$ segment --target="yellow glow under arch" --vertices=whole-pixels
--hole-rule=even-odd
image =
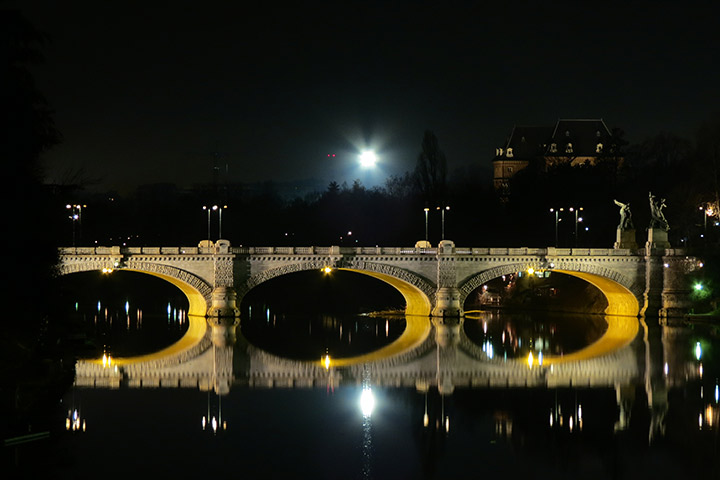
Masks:
[[[207,329],[207,322],[205,316],[207,312],[207,303],[204,297],[198,290],[174,277],[153,272],[131,269],[124,269],[116,271],[127,271],[145,274],[160,278],[172,284],[184,293],[189,302],[188,315],[188,330],[178,341],[167,347],[149,354],[129,357],[112,357],[112,363],[119,366],[156,360],[184,352],[197,344],[205,337]],[[88,360],[92,363],[102,364],[104,360],[100,359]]]
[[[406,316],[406,327],[401,336],[391,343],[375,351],[353,357],[341,358],[331,358],[330,367],[343,367],[361,363],[372,362],[385,359],[412,350],[421,344],[427,337],[431,330],[431,323],[429,317],[416,316]],[[315,363],[321,366],[325,366],[323,358]]]
[[[640,310],[639,303],[636,298],[627,288],[612,280],[591,273],[563,270],[554,270],[554,272],[562,273],[582,279],[598,288],[606,298],[608,302],[604,318],[608,325],[606,332],[596,341],[590,345],[578,351],[562,356],[547,356],[543,363],[549,365],[590,359],[613,352],[627,345],[635,339],[639,330],[639,323],[637,318]]]
[[[582,279],[596,287],[601,291],[608,301],[608,305],[603,313],[608,327],[605,333],[595,342],[580,350],[561,356],[546,356],[543,360],[543,365],[551,365],[590,359],[613,352],[627,345],[635,339],[639,330],[639,325],[638,317],[640,309],[638,300],[626,287],[612,280],[591,273],[565,270],[553,270],[553,272],[562,273]],[[527,359],[517,359],[516,362],[527,363]],[[477,317],[468,315],[467,318],[479,318]]]
[[[380,360],[404,353],[420,345],[427,337],[431,330],[431,323],[429,318],[432,308],[430,300],[422,291],[410,284],[395,277],[381,273],[349,268],[338,268],[338,270],[350,271],[376,278],[396,288],[403,296],[406,302],[405,318],[406,322],[406,327],[400,337],[390,344],[375,351],[352,357],[331,359],[331,367],[340,367]],[[324,362],[320,360],[316,364],[324,366]]]
[[[639,303],[636,297],[625,287],[614,281],[604,277],[590,273],[566,270],[553,270],[553,272],[561,273],[579,278],[591,284],[599,289],[606,298],[608,302],[608,306],[603,313],[607,315],[632,316],[637,317],[640,311]]]
[[[405,315],[414,315],[429,316],[432,310],[432,306],[429,298],[418,288],[404,281],[389,275],[371,271],[347,268],[338,268],[338,270],[351,271],[376,278],[392,286],[400,292],[406,301]]]

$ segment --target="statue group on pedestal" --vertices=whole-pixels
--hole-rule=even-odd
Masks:
[[[666,206],[665,199],[663,198],[659,200],[649,191],[649,200],[651,217],[649,227],[651,229],[657,229],[667,231],[669,230],[669,225],[664,215],[663,210]],[[624,203],[614,200],[615,204],[620,207],[620,222],[618,226],[618,230],[622,231],[634,229],[630,207],[630,203]]]

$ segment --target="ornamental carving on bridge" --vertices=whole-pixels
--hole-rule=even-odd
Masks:
[[[238,299],[242,298],[245,294],[258,285],[274,278],[291,273],[312,270],[320,270],[327,266],[338,268],[348,268],[384,274],[401,280],[418,288],[433,302],[436,292],[436,287],[430,282],[416,274],[395,266],[380,263],[368,262],[361,260],[347,260],[338,262],[337,260],[328,258],[298,263],[290,263],[279,267],[268,269],[253,275],[242,285],[238,289]]]
[[[234,280],[233,275],[233,258],[229,256],[214,257],[214,266],[215,286],[233,287]]]
[[[184,270],[170,266],[156,263],[140,261],[133,261],[131,257],[125,265],[125,268],[150,273],[154,273],[177,279],[189,285],[195,289],[205,298],[206,302],[210,303],[212,291],[212,287],[198,277]]]
[[[510,264],[494,267],[474,275],[462,283],[460,287],[460,298],[461,304],[476,289],[489,281],[507,274],[524,271],[529,267],[539,270],[548,266],[543,262],[538,261],[519,264]],[[612,280],[625,287],[637,296],[642,293],[637,290],[643,286],[634,284],[629,278],[617,271],[603,266],[581,262],[574,261],[556,260],[552,269],[555,270],[563,270],[594,274],[598,276]]]
[[[416,274],[398,267],[381,263],[368,262],[363,260],[350,260],[342,263],[343,268],[344,267],[384,274],[401,280],[417,288],[425,294],[433,303],[437,290],[436,286],[426,279]]]
[[[457,285],[457,268],[454,259],[450,258],[442,258],[438,258],[437,283],[439,288],[455,288]]]

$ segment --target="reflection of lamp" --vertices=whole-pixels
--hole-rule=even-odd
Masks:
[[[217,416],[213,414],[211,415],[210,399],[211,395],[209,390],[208,392],[207,409],[207,415],[203,415],[201,421],[202,430],[205,431],[209,425],[213,434],[217,434],[219,429],[223,431],[227,430],[227,421],[222,419],[222,397],[218,394],[218,412]]]
[[[368,418],[371,416],[374,409],[375,403],[375,399],[372,390],[369,386],[365,386],[362,390],[360,400],[360,404],[361,410],[363,417]]]
[[[427,428],[429,424],[428,407],[427,391],[425,392],[424,405],[423,426]]]
[[[65,424],[66,430],[75,432],[78,431],[86,432],[86,421],[81,416],[78,410],[74,409],[75,410],[69,410],[67,415]]]

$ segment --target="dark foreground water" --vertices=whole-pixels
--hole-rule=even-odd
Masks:
[[[2,447],[6,477],[121,479],[152,476],[167,478],[310,478],[314,479],[511,478],[533,479],[584,478],[643,479],[720,478],[718,414],[719,343],[714,325],[661,326],[651,320],[632,345],[633,359],[640,374],[622,385],[590,387],[477,388],[458,386],[449,394],[440,396],[437,387],[423,388],[374,385],[371,367],[362,384],[342,383],[304,388],[252,388],[241,365],[235,365],[236,380],[226,396],[193,388],[133,388],[125,384],[116,389],[71,387],[37,416],[46,419],[29,433],[40,433],[38,440]],[[297,312],[267,298],[256,298],[258,315],[250,314],[250,301],[244,308],[239,336],[275,354],[315,359],[328,347],[341,356],[351,356],[392,342],[402,331],[404,319],[358,316],[358,310],[343,314],[335,308],[319,316]],[[492,344],[495,354],[513,356],[513,346],[567,352],[579,349],[603,333],[602,321],[595,317],[571,319],[551,316],[496,314],[464,321],[463,330],[475,345]],[[121,323],[126,332],[112,337],[106,328],[95,329],[94,312],[76,317],[88,345],[142,353],[149,346],[140,340],[149,320],[139,329],[134,315],[126,313],[122,294],[117,308],[108,306],[114,325]],[[183,327],[173,314],[173,299],[163,296],[141,307],[145,318],[159,316],[158,326],[152,328],[153,345],[158,348],[173,342]],[[90,313],[97,311],[97,301],[86,288]],[[246,345],[240,341],[234,348],[236,357],[246,356]],[[373,393],[374,409],[361,400],[368,389]],[[301,346],[291,346],[294,334]]]
[[[614,389],[458,389],[450,396],[440,397],[433,388],[427,395],[429,422],[424,426],[425,395],[411,388],[374,388],[375,407],[370,416],[364,416],[360,407],[361,387],[340,387],[329,393],[324,389],[255,389],[238,387],[222,398],[190,389],[75,389],[66,395],[55,416],[57,427],[48,439],[18,447],[4,458],[18,465],[24,473],[45,472],[52,478],[127,478],[147,474],[185,478],[223,475],[237,478],[481,478],[490,475],[506,478],[667,478],[717,478],[718,459],[717,426],[697,421],[711,404],[717,410],[717,403],[700,395],[701,382],[694,382],[670,391],[665,433],[649,443],[650,414],[641,385],[637,385],[632,421],[627,430],[615,431],[617,408]],[[84,432],[63,431],[65,408],[79,408],[88,425]],[[202,420],[210,403],[214,412],[221,408],[225,430],[202,429]],[[582,406],[584,426],[571,429],[567,417],[579,402]],[[549,423],[549,415],[559,406],[567,412],[564,425]],[[704,383],[706,394],[713,392],[714,381]]]

